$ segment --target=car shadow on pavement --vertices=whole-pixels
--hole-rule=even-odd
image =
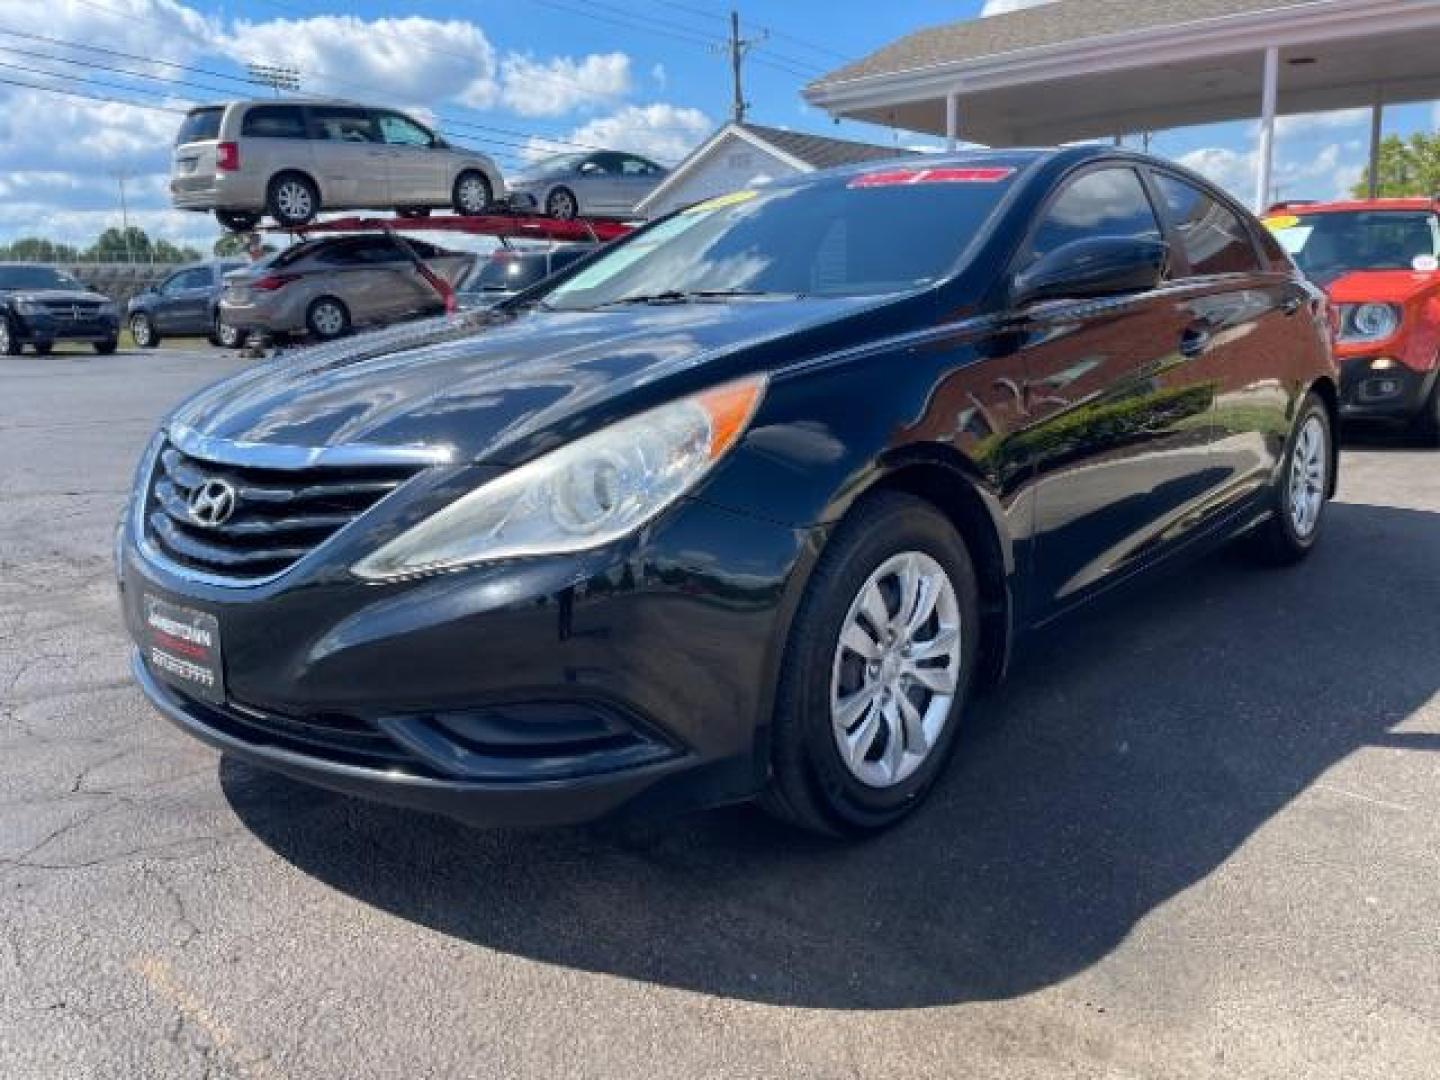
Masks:
[[[828,842],[780,828],[751,808],[732,808],[663,823],[618,823],[549,832],[476,832],[452,823],[322,792],[228,759],[219,770],[227,798],[253,833],[296,867],[361,901],[474,945],[558,965],[752,1001],[823,1008],[902,1008],[1015,996],[1056,983],[1104,958],[1152,910],[1211,873],[1328,768],[1367,745],[1440,749],[1437,737],[1390,731],[1440,689],[1432,651],[1440,635],[1440,514],[1335,503],[1324,544],[1303,567],[1274,573],[1224,552],[1039,636],[1001,689],[973,707],[958,755],[927,807],[895,831],[859,846]]]

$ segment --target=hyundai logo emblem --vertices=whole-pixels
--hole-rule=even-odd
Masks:
[[[77,304],[72,307],[72,316],[75,321],[80,321],[82,317],[82,308]]]
[[[189,515],[195,524],[209,528],[221,526],[233,515],[238,497],[235,488],[226,481],[218,479],[208,479],[198,486],[191,493],[188,502]]]

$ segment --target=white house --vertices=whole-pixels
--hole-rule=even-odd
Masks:
[[[913,152],[897,148],[813,135],[746,123],[727,123],[675,167],[663,182],[636,206],[638,216],[652,218],[703,199],[770,180],[831,167],[900,156],[908,156]]]

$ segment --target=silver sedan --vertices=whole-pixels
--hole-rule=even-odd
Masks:
[[[559,219],[570,219],[578,216],[625,217],[632,215],[637,204],[665,179],[669,171],[652,161],[632,154],[610,151],[558,155],[537,162],[509,183],[511,205],[518,210],[538,212]]]

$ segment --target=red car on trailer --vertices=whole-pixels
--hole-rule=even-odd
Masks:
[[[1339,315],[1336,354],[1342,368],[1342,414],[1345,418],[1409,423],[1440,445],[1440,281],[1440,205],[1430,197],[1284,204],[1271,208],[1264,221],[1304,273],[1327,291]]]

